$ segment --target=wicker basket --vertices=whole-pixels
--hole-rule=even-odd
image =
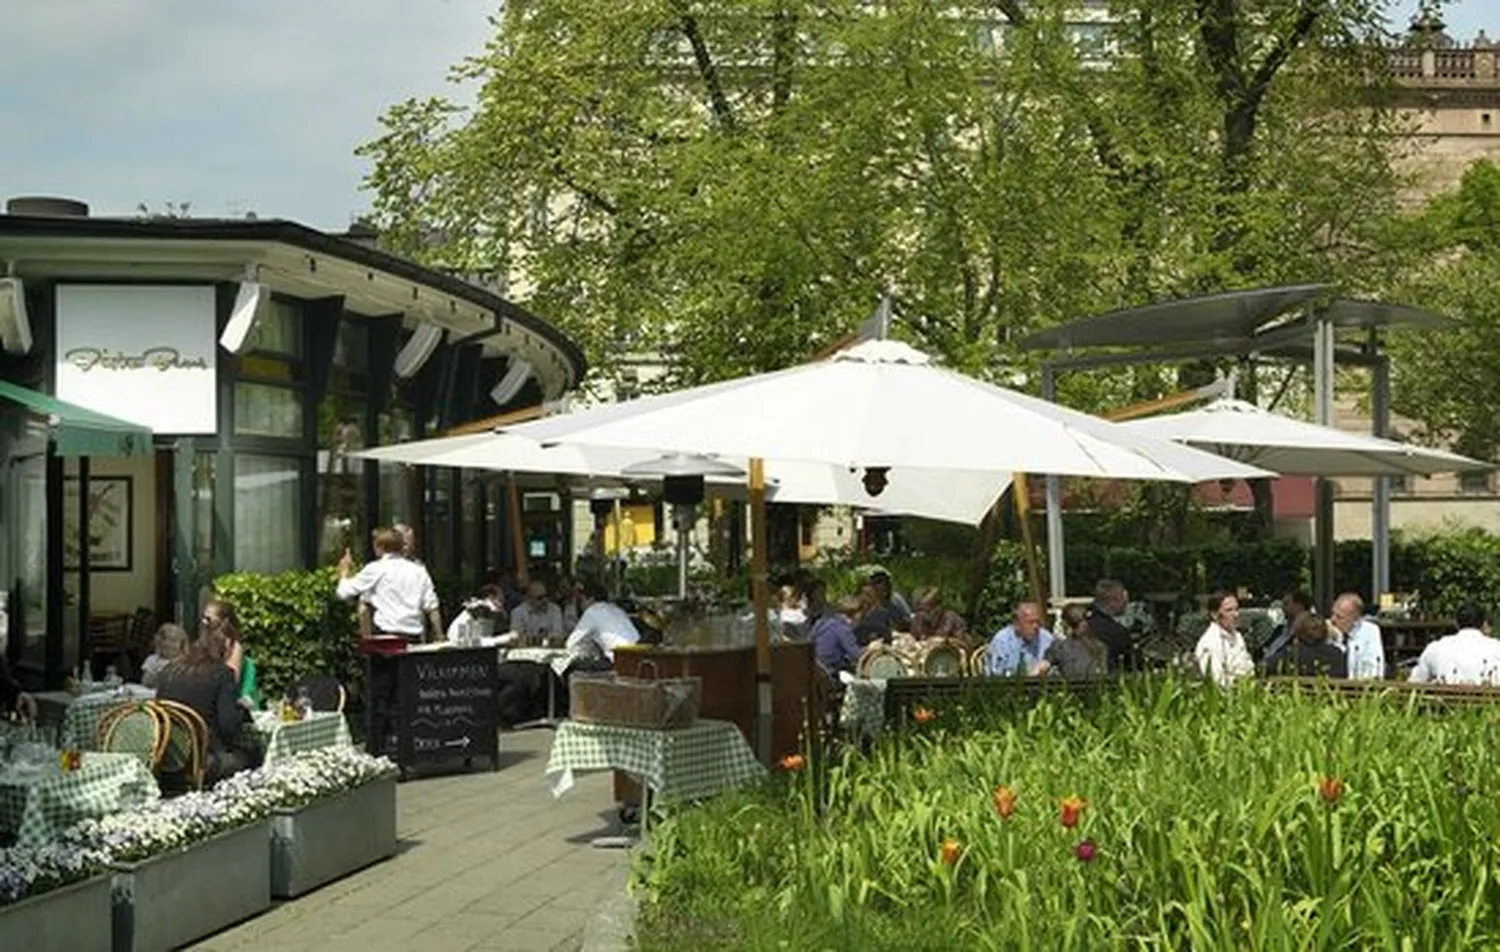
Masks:
[[[701,700],[702,682],[700,677],[655,679],[655,666],[643,661],[640,671],[651,670],[652,678],[619,677],[611,674],[593,675],[578,672],[570,680],[570,717],[576,721],[618,726],[657,729],[676,729],[692,726],[697,720]]]

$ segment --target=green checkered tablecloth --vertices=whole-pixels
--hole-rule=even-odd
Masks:
[[[277,760],[320,748],[336,746],[352,746],[352,738],[344,715],[340,712],[314,711],[304,720],[293,722],[283,722],[272,712],[259,712],[246,726],[247,740],[264,750],[264,764],[271,764]]]
[[[765,778],[766,772],[734,723],[716,720],[701,720],[691,727],[674,730],[659,730],[563,721],[556,730],[546,771],[556,797],[571,788],[575,771],[621,770],[642,779],[657,796],[665,800],[705,799],[726,789]]]
[[[846,684],[840,715],[840,726],[859,737],[875,737],[884,731],[886,679],[858,679]]]
[[[117,690],[88,694],[77,697],[68,706],[63,716],[59,742],[64,747],[86,750],[99,750],[96,736],[98,723],[106,712],[120,703],[155,698],[155,691],[138,685],[126,685]]]
[[[557,675],[562,676],[575,656],[564,648],[526,647],[516,647],[502,650],[501,661],[527,661],[550,666]]]
[[[156,800],[160,795],[158,786],[148,769],[133,755],[84,752],[79,770],[64,773],[55,759],[26,772],[13,764],[0,768],[0,829],[15,834],[17,846],[36,847],[55,840],[61,831],[83,819],[100,817]]]

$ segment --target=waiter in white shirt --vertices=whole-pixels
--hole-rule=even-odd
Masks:
[[[372,538],[376,559],[354,573],[352,554],[346,549],[338,565],[337,597],[346,600],[365,599],[373,612],[373,634],[413,641],[424,641],[430,623],[433,639],[442,639],[443,633],[439,605],[432,580],[425,567],[404,557],[405,544],[401,534],[390,528],[382,527],[373,531]],[[367,747],[373,755],[384,753],[391,725],[391,713],[395,705],[397,689],[395,663],[390,659],[372,651],[369,656],[370,718]]]
[[[607,592],[599,581],[590,579],[579,584],[585,607],[565,646],[575,659],[568,670],[611,670],[615,650],[618,645],[635,644],[640,641],[640,633],[629,617],[622,609],[608,601]]]

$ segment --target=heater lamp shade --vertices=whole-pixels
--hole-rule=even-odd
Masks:
[[[705,481],[703,475],[688,475],[684,476],[663,476],[663,500],[670,504],[692,506],[702,502],[705,497]]]

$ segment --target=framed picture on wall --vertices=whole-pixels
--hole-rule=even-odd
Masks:
[[[133,538],[132,476],[99,476],[88,479],[88,508],[89,568],[91,572],[131,571]],[[80,568],[78,521],[80,480],[75,477],[66,477],[63,484],[64,554],[65,570],[76,571]]]

